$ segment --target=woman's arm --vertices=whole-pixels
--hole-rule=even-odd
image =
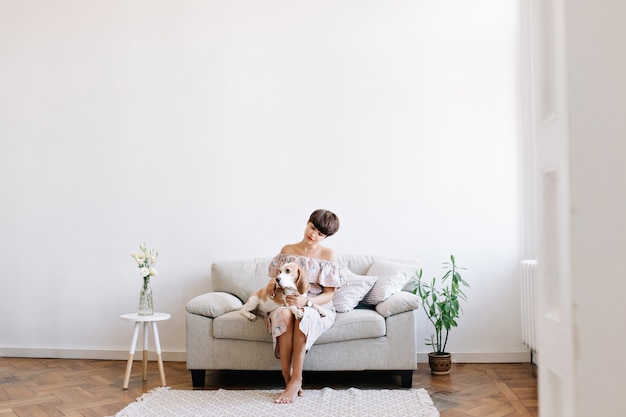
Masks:
[[[322,293],[314,297],[310,297],[312,302],[319,305],[323,305],[329,303],[333,298],[335,290],[335,287],[323,287]],[[309,298],[305,296],[297,296],[289,295],[286,297],[288,305],[294,305],[298,307],[305,307]]]

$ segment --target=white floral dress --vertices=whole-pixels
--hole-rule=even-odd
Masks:
[[[321,294],[324,287],[340,287],[346,280],[345,271],[338,263],[316,258],[281,253],[275,256],[270,263],[269,270],[269,276],[275,278],[279,273],[280,267],[287,263],[294,262],[301,266],[310,284],[307,296],[312,297]],[[336,313],[332,301],[320,306],[326,314],[323,318],[314,308],[304,307],[304,316],[298,323],[300,329],[306,337],[306,348],[307,352],[317,339],[332,326],[335,320]],[[279,311],[287,307],[279,307],[269,314],[271,330],[276,355],[278,358],[277,337],[285,333],[287,326]]]

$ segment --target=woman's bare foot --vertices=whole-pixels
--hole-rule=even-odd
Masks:
[[[275,401],[275,403],[282,404],[286,404],[293,403],[296,399],[296,397],[303,397],[303,392],[301,388],[301,383],[292,380],[287,386],[283,392]]]

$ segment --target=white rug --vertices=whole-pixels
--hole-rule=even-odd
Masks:
[[[329,388],[318,390],[305,390],[305,397],[299,397],[293,404],[277,404],[273,402],[282,390],[173,390],[165,387],[155,389],[145,394],[116,414],[115,417],[187,417],[232,416],[243,417],[247,416],[254,417],[270,416],[275,417],[328,416],[336,417],[369,416],[420,417],[439,417],[439,413],[425,389],[369,390],[361,390],[354,388],[343,390],[336,390]]]

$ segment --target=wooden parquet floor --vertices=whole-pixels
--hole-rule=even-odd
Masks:
[[[128,390],[122,389],[126,361],[68,359],[0,358],[0,417],[50,417],[69,416],[100,417],[113,415],[142,394],[158,386],[161,381],[156,363],[149,361],[147,381],[142,381],[141,361],[135,361]],[[532,364],[455,364],[450,376],[431,376],[427,364],[420,364],[413,378],[413,387],[426,388],[430,394],[442,417],[485,417],[538,416],[536,369]],[[389,373],[375,372],[317,373],[305,373],[305,390],[328,386],[338,389],[353,387],[365,389],[397,388],[400,384],[399,376]],[[230,389],[281,389],[283,385],[279,372],[231,372],[207,372],[207,389],[225,388]],[[173,389],[192,390],[191,377],[184,362],[165,362],[166,383]]]

